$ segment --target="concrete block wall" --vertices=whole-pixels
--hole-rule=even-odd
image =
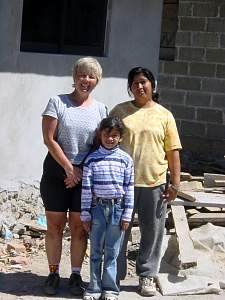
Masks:
[[[178,30],[176,35],[175,48],[175,56],[174,61],[160,61],[160,67],[158,79],[158,90],[160,94],[160,103],[171,110],[176,119],[183,146],[185,150],[196,151],[206,153],[212,153],[216,155],[225,155],[225,0],[180,0],[178,14]]]

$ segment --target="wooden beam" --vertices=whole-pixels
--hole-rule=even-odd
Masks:
[[[202,191],[204,190],[202,182],[198,181],[184,181],[180,183],[180,190],[183,191]]]
[[[215,186],[220,187],[225,187],[225,180],[214,180]]]
[[[202,225],[208,223],[208,222],[219,225],[225,225],[225,212],[215,212],[217,213],[211,212],[213,213],[209,212],[211,213],[197,213],[189,217],[188,218],[188,223],[194,225]]]
[[[185,172],[181,172],[180,175],[180,180],[183,181],[188,181],[192,179],[192,175],[189,173]]]
[[[191,238],[188,224],[184,207],[180,207],[172,206],[171,208],[177,237],[179,246],[181,267],[183,268],[183,269],[195,266],[197,265],[197,259],[192,239]]]
[[[178,191],[178,197],[179,197],[188,201],[194,202],[195,200],[196,202],[196,198],[190,194],[190,193],[186,191],[187,192],[182,191]]]
[[[184,200],[179,198],[180,197],[177,198],[173,201],[169,202],[170,205],[177,206],[184,206],[203,207],[212,207],[225,208],[225,199],[224,194],[209,193],[201,192],[189,192],[190,195],[196,198],[196,201],[193,202]]]
[[[218,187],[214,187],[208,188],[204,188],[204,192],[209,193],[218,193],[222,194],[225,193],[225,187],[220,187],[222,186]]]
[[[204,173],[204,187],[214,187],[215,185],[215,180],[225,180],[225,175],[221,174],[220,174]]]

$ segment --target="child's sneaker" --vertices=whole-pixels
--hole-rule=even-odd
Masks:
[[[138,289],[141,295],[144,296],[155,296],[156,294],[156,285],[153,277],[139,277],[139,285]]]
[[[49,295],[53,295],[57,294],[59,286],[60,281],[60,277],[58,273],[50,273],[47,278],[45,282],[44,287],[43,289],[45,294]]]

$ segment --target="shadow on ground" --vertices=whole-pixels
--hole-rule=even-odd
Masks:
[[[36,274],[29,272],[17,272],[13,273],[0,273],[0,293],[4,293],[9,295],[22,296],[27,296],[42,297],[47,296],[43,292],[42,288],[46,277],[44,276],[40,276]],[[68,278],[63,278],[61,277],[59,293],[53,297],[56,298],[80,299],[83,297],[76,297],[70,294],[67,288],[68,284]],[[122,281],[121,284],[121,291],[129,292],[134,293],[137,291],[137,286],[128,284]],[[86,287],[88,282],[85,282]]]
[[[36,274],[28,272],[17,272],[13,273],[0,273],[0,293],[3,293],[18,296],[34,296],[38,297],[43,296],[47,296],[43,292],[42,288],[46,277],[44,276],[40,276]],[[68,278],[61,278],[60,285],[60,289],[58,294],[53,296],[56,298],[66,298],[80,299],[83,297],[76,297],[70,294],[67,288],[68,282]]]
[[[126,283],[122,283],[120,288],[121,292],[126,291],[124,292],[129,292],[136,293],[137,291],[138,286],[136,285],[131,284],[133,285],[127,285]]]

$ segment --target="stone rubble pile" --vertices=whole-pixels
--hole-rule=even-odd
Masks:
[[[0,182],[0,271],[3,272],[27,269],[30,264],[30,257],[37,252],[44,249],[44,237],[43,233],[47,230],[45,224],[38,225],[38,221],[44,216],[44,210],[40,196],[39,189],[39,183],[9,182]]]
[[[35,230],[32,231],[27,224],[31,223],[35,223],[40,217],[44,215],[44,210],[39,190],[39,183],[37,182],[32,183],[16,182],[10,182],[0,183],[0,236],[6,239],[15,238],[19,238],[24,235],[28,235],[30,236],[35,235]]]
[[[32,258],[40,254],[45,251],[45,245],[44,240],[46,229],[46,222],[44,209],[40,195],[39,186],[39,182],[33,182],[29,183],[25,182],[6,181],[6,182],[1,181],[0,184],[0,272],[29,271]],[[128,275],[133,276],[135,273],[135,261],[139,244],[139,235],[138,228],[134,228],[128,246],[129,257],[128,258]],[[69,255],[70,237],[68,226],[66,227],[63,241],[65,250]],[[90,254],[89,243],[84,263],[84,264],[88,264]],[[45,258],[45,253],[42,254]]]

